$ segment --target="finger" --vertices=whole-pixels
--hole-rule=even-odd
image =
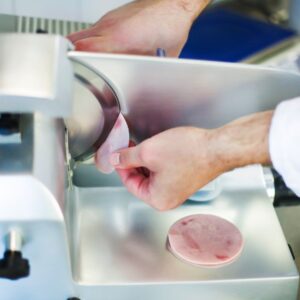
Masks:
[[[74,43],[75,47],[75,50],[80,51],[94,52],[113,53],[131,54],[144,55],[153,55],[152,51],[148,49],[133,49],[127,44],[123,42],[121,42],[114,38],[105,36],[94,36],[90,37],[78,40]]]
[[[114,52],[116,49],[112,42],[106,38],[102,37],[103,36],[99,36],[97,37],[90,37],[82,39],[79,40],[74,43],[75,47],[75,49],[79,51],[96,52]]]
[[[79,40],[83,39],[88,38],[95,35],[92,29],[93,28],[89,28],[76,32],[72,33],[67,36],[68,39],[73,43],[77,42]]]
[[[144,163],[141,158],[140,151],[140,147],[138,146],[133,146],[135,147],[131,147],[121,150],[120,150],[114,153],[110,156],[110,162],[115,168],[122,169],[126,169],[143,167]]]
[[[116,169],[116,171],[119,175],[123,183],[128,190],[128,191],[141,200],[147,203],[148,203],[149,195],[149,185],[150,181],[149,177],[146,177],[135,169],[126,169],[124,170],[120,169]]]

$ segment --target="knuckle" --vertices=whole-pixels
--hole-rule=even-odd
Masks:
[[[140,151],[139,153],[141,161],[145,163],[147,165],[151,165],[156,164],[157,160],[157,156],[155,150],[151,145],[147,144],[141,144],[140,147]]]
[[[128,161],[128,154],[124,152],[120,152],[119,159],[119,164],[122,165],[126,164]]]
[[[139,159],[143,162],[147,163],[148,162],[149,154],[148,148],[146,144],[141,144],[140,147],[139,155]]]

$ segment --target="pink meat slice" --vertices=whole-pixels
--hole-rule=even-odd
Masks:
[[[170,251],[177,257],[187,262],[201,266],[219,266],[233,261],[238,257],[242,250],[243,246],[243,239],[241,234],[237,227],[228,221],[217,216],[205,214],[198,214],[185,217],[173,224],[170,229],[168,235],[168,246]]]
[[[99,170],[103,173],[108,174],[114,172],[114,167],[110,164],[109,159],[111,154],[116,151],[129,146],[129,130],[125,119],[122,114],[120,114],[113,128],[105,141],[98,150],[96,154],[96,164]]]

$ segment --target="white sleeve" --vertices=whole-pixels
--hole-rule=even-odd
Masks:
[[[281,174],[287,186],[295,192],[300,197],[300,97],[291,100],[285,101],[278,105],[275,110],[271,125],[269,137],[269,148],[271,160],[275,169]]]

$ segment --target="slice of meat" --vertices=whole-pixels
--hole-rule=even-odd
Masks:
[[[102,172],[108,174],[114,172],[114,167],[110,164],[109,159],[111,154],[116,151],[129,146],[129,130],[125,119],[122,114],[120,114],[113,128],[105,141],[98,150],[96,154],[96,164],[98,169]]]
[[[242,250],[243,246],[243,239],[241,234],[237,227],[228,221],[217,216],[205,214],[198,214],[185,217],[181,219],[172,225],[168,233],[168,248],[175,256],[187,262],[201,266],[219,266],[231,262],[238,257]]]

